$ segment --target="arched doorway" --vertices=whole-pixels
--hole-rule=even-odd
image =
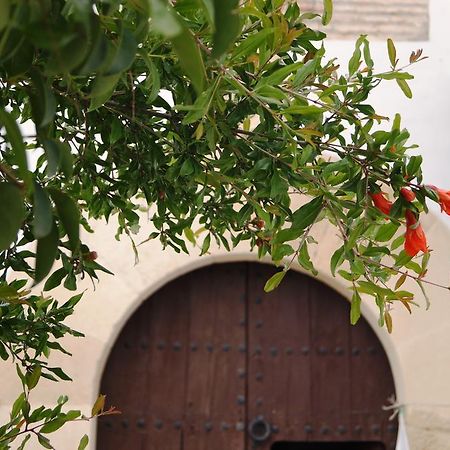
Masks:
[[[382,407],[394,393],[393,377],[385,352],[370,326],[363,319],[353,328],[349,323],[349,304],[339,294],[310,277],[291,271],[277,290],[269,294],[263,292],[264,283],[274,271],[273,267],[256,263],[214,265],[192,272],[164,286],[140,307],[126,324],[112,350],[102,378],[101,392],[108,395],[108,402],[121,410],[123,414],[98,420],[97,450],[249,450],[253,448],[264,450],[338,450],[374,450],[395,449],[397,422],[389,420]]]

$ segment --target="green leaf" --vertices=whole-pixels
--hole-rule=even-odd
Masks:
[[[265,284],[264,289],[265,292],[270,292],[277,288],[280,284],[281,282],[284,278],[287,272],[285,271],[275,273]]]
[[[411,99],[413,95],[411,90],[406,80],[402,79],[397,79],[396,81],[399,86],[407,98]]]
[[[61,368],[57,367],[53,368],[49,367],[47,367],[47,370],[53,373],[61,379],[65,381],[72,381],[72,380]]]
[[[168,4],[166,0],[148,0],[151,8],[152,25],[155,31],[170,39],[180,35],[183,31],[183,27],[172,8]]]
[[[194,87],[198,94],[202,92],[204,88],[206,80],[206,73],[202,56],[198,46],[192,34],[189,29],[184,28],[181,34],[171,39],[172,44],[177,55],[178,56],[180,65],[186,74],[191,80]]]
[[[361,316],[361,299],[360,295],[358,291],[354,290],[351,303],[350,318],[351,324],[354,325],[357,323]]]
[[[19,168],[19,172],[24,182],[28,185],[30,185],[31,179],[31,175],[28,170],[28,166],[25,147],[25,144],[18,126],[15,120],[11,117],[12,116],[0,107],[0,125],[4,126],[6,131],[8,140],[11,145],[13,152],[15,162]]]
[[[68,236],[71,250],[74,252],[78,250],[80,241],[79,236],[80,213],[77,205],[73,199],[68,195],[54,188],[51,188],[50,193],[64,228]]]
[[[53,219],[52,206],[49,198],[46,191],[37,183],[35,181],[34,193],[33,224],[32,222],[34,236],[38,239],[42,238],[46,236],[51,232],[53,224]]]
[[[115,75],[106,76],[100,75],[96,77],[93,83],[90,96],[91,98],[91,102],[89,107],[89,111],[94,111],[107,102],[114,92],[117,84],[119,81],[121,74],[113,74]]]
[[[1,341],[0,342],[0,358],[6,361],[9,357],[9,355],[5,347]]]
[[[323,197],[319,196],[314,199],[308,203],[304,205],[295,212],[292,217],[292,228],[300,229],[303,230],[313,223],[321,212],[323,208]]]
[[[18,450],[22,450],[26,447],[25,446],[31,437],[31,434],[27,434],[20,445],[17,449]]]
[[[116,75],[121,73],[129,68],[132,64],[134,60],[136,55],[137,45],[135,38],[132,32],[128,29],[124,28],[121,33],[117,49],[111,64],[104,74],[106,76]]]
[[[49,273],[54,263],[58,249],[59,237],[58,230],[56,224],[53,224],[50,234],[40,239],[38,239],[36,255],[36,265],[34,279],[34,283],[35,285],[41,282]]]
[[[211,236],[209,233],[205,238],[202,245],[200,256],[201,256],[207,253],[210,247],[211,237]]]
[[[346,247],[342,246],[334,252],[331,258],[330,265],[331,272],[334,278],[336,270],[343,262],[345,258],[345,248]]]
[[[387,242],[391,240],[397,231],[400,225],[397,223],[392,222],[381,226],[380,227],[375,237],[375,240],[379,242]]]
[[[84,450],[87,446],[89,442],[89,438],[88,435],[85,434],[81,439],[80,442],[78,446],[78,450]]]
[[[21,190],[13,184],[6,182],[0,182],[0,250],[7,250],[15,240],[25,218],[25,209]]]
[[[73,158],[69,144],[57,141],[60,157],[60,169],[67,179],[72,176],[74,163]]]
[[[287,228],[289,229],[284,229],[279,231],[275,236],[272,241],[276,244],[279,244],[297,239],[303,232],[304,230],[301,228]]]
[[[247,56],[254,52],[268,39],[269,35],[274,33],[274,28],[264,28],[256,33],[249,36],[244,40],[242,40],[233,52],[232,57],[233,59],[237,59],[243,56]]]
[[[308,247],[306,242],[305,241],[301,248],[298,255],[298,263],[306,270],[311,272],[314,276],[318,276],[318,272],[315,268],[312,262],[309,254]]]
[[[49,439],[46,437],[40,434],[37,435],[39,443],[45,448],[48,449],[53,450],[54,448],[51,444]]]
[[[34,120],[38,128],[42,128],[48,125],[53,121],[56,111],[57,103],[53,91],[48,80],[46,80],[42,77],[41,73],[37,71],[32,71],[31,77],[34,89],[34,93],[30,96]]]
[[[64,418],[57,418],[55,419],[50,421],[44,424],[44,426],[40,429],[40,433],[47,434],[57,431],[60,428],[65,424],[65,422]]]
[[[214,18],[215,30],[213,36],[213,50],[211,56],[217,58],[227,51],[234,42],[240,32],[241,26],[240,19],[236,11],[239,5],[239,0],[213,0],[214,8]]]
[[[36,365],[31,372],[27,373],[26,378],[26,382],[27,386],[30,390],[34,388],[37,384],[39,381],[41,374],[41,370],[42,372],[41,366],[37,365]]]
[[[48,291],[60,285],[62,281],[67,274],[67,272],[64,268],[60,268],[54,272],[50,276],[46,281],[45,285],[44,286],[44,291]]]
[[[21,411],[22,409],[23,404],[25,403],[26,399],[25,393],[22,392],[16,400],[14,401],[10,416],[11,420],[17,417]]]
[[[356,41],[355,45],[355,49],[353,53],[351,58],[350,58],[348,66],[349,74],[351,76],[357,71],[361,63],[361,52],[360,48],[362,44],[366,39],[366,35],[363,35]]]
[[[333,12],[333,0],[323,0],[323,4],[324,10],[322,16],[322,24],[325,26],[329,24],[332,18]]]
[[[276,70],[269,75],[265,77],[260,78],[256,86],[256,90],[261,86],[269,85],[273,86],[282,84],[285,79],[295,71],[303,66],[303,62],[297,62],[299,63],[288,64]]]
[[[392,66],[393,67],[397,66],[396,65],[397,58],[396,53],[396,49],[394,43],[392,39],[388,38],[387,40],[387,44],[389,59]]]

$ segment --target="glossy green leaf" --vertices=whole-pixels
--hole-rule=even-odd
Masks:
[[[292,216],[292,228],[304,230],[314,222],[322,210],[323,208],[323,198],[324,197],[320,196],[315,198],[308,203],[299,208]]]
[[[51,196],[55,204],[59,216],[63,226],[68,236],[71,250],[74,252],[78,250],[80,242],[79,235],[80,213],[77,205],[73,199],[68,195],[56,189],[52,188],[50,191]]]
[[[351,324],[354,325],[358,322],[361,316],[361,298],[359,292],[355,290],[353,294],[351,302],[350,319]]]
[[[96,77],[93,83],[91,93],[90,92],[91,102],[89,107],[89,111],[93,111],[97,109],[107,102],[113,94],[121,75],[116,73],[115,75],[105,76],[100,75]]]
[[[239,16],[236,11],[239,5],[239,0],[213,0],[214,6],[214,19],[215,29],[213,37],[213,50],[211,56],[217,58],[227,51],[234,42],[240,31],[241,25]]]
[[[397,79],[396,81],[399,86],[407,98],[411,99],[413,95],[411,90],[407,82],[403,79]]]
[[[51,444],[49,439],[41,434],[37,434],[38,440],[41,446],[47,449],[54,450],[54,448]]]
[[[247,57],[258,49],[262,44],[266,42],[269,37],[274,33],[274,28],[264,28],[258,32],[249,36],[245,40],[241,41],[239,45],[235,48],[232,55],[233,59],[237,59],[243,56]]]
[[[32,79],[34,92],[31,98],[31,102],[34,119],[38,128],[42,128],[48,125],[53,121],[56,111],[57,106],[55,96],[48,80],[45,80],[43,76],[37,71],[32,71]]]
[[[265,292],[270,292],[277,288],[286,275],[287,271],[276,272],[265,284],[264,289]]]
[[[25,215],[24,199],[21,190],[16,186],[7,182],[0,182],[0,250],[7,250],[15,240],[18,232],[22,225]]]
[[[88,435],[85,434],[81,439],[78,446],[78,450],[84,450],[87,446],[89,442],[89,438]]]
[[[19,169],[19,172],[24,182],[28,185],[30,185],[31,179],[31,175],[28,169],[28,165],[25,146],[20,130],[16,122],[7,111],[0,108],[0,125],[5,128],[8,140],[12,148],[15,161]]]
[[[44,424],[44,426],[40,429],[40,433],[47,434],[55,432],[65,424],[65,420],[62,418],[56,418]]]
[[[201,93],[204,88],[206,80],[206,74],[203,59],[199,48],[192,34],[188,29],[183,27],[182,33],[171,39],[172,44],[177,55],[178,56],[180,65],[190,79],[197,93]]]
[[[323,5],[322,24],[325,26],[329,24],[332,18],[333,12],[333,0],[323,0]]]
[[[48,235],[52,229],[53,223],[53,219],[52,206],[50,200],[46,191],[37,183],[35,183],[34,193],[33,224],[32,222],[34,236],[38,239],[42,238]]]
[[[375,240],[379,242],[386,242],[391,240],[397,231],[399,227],[399,224],[392,222],[390,222],[380,227],[376,235]]]
[[[54,263],[58,249],[59,237],[58,230],[55,224],[54,224],[49,234],[42,238],[38,239],[36,254],[36,264],[34,280],[36,284],[40,283],[49,273]]]
[[[18,450],[23,450],[25,447],[27,443],[31,438],[31,434],[27,434],[23,440],[20,445],[17,449]]]
[[[47,279],[44,286],[44,291],[50,291],[61,284],[62,281],[65,277],[67,274],[67,270],[62,267],[59,269],[54,271]]]
[[[394,43],[392,39],[388,38],[387,40],[387,44],[389,59],[392,67],[395,67],[397,62],[396,49]]]
[[[42,372],[41,366],[37,365],[35,366],[34,366],[31,372],[27,373],[26,378],[26,383],[29,390],[33,389],[38,383],[41,376],[41,372]]]
[[[152,26],[154,30],[160,33],[168,39],[172,39],[180,35],[184,32],[184,29],[172,7],[168,4],[167,0],[149,0],[150,8],[151,8]]]
[[[124,28],[120,36],[116,52],[109,68],[105,71],[104,75],[107,76],[116,75],[121,73],[126,70],[130,67],[134,60],[136,55],[137,45],[135,38],[132,32],[128,29]]]

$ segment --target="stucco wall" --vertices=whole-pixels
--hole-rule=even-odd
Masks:
[[[95,236],[86,236],[89,245],[99,253],[99,261],[116,273],[115,277],[104,276],[94,292],[90,283],[85,282],[86,294],[69,323],[86,334],[84,339],[67,339],[66,344],[74,357],[56,357],[54,363],[62,365],[75,381],[71,383],[54,383],[43,381],[32,397],[34,404],[54,402],[61,393],[71,396],[71,407],[89,412],[98,392],[100,378],[108,353],[123,325],[139,304],[166,282],[199,266],[221,261],[234,261],[256,259],[244,246],[231,254],[215,249],[211,255],[200,258],[196,249],[191,256],[174,254],[170,249],[162,252],[158,242],[151,242],[140,247],[140,263],[135,267],[130,244],[125,239],[120,242],[115,241],[113,227],[98,223]],[[393,368],[399,402],[405,405],[407,431],[412,450],[450,449],[450,337],[450,296],[448,292],[434,288],[428,290],[432,303],[430,310],[425,310],[423,301],[411,317],[403,307],[394,308],[394,332],[390,336],[376,326],[376,310],[372,302],[366,302],[363,311],[383,343]],[[450,161],[448,149],[447,129],[450,112],[446,83],[450,82],[450,42],[447,29],[450,16],[450,2],[446,0],[430,0],[430,40],[426,42],[397,42],[398,55],[406,60],[412,50],[421,47],[430,58],[414,68],[416,79],[412,84],[415,99],[407,100],[395,84],[388,82],[372,100],[383,115],[392,115],[396,112],[402,112],[404,125],[411,129],[414,142],[420,144],[425,161],[424,165],[426,181],[450,189],[450,180],[447,173]],[[424,225],[433,252],[429,278],[445,284],[449,281],[450,255],[450,219],[437,213],[426,218]],[[329,256],[336,246],[335,234],[324,226],[316,232],[320,245],[314,258],[322,280],[348,297],[346,285],[328,275]],[[20,391],[12,365],[3,363],[1,367],[0,419],[8,414],[10,404]],[[87,431],[93,440],[95,435],[95,424],[81,422],[70,426],[55,435],[54,443],[58,450],[76,448],[76,440]],[[338,57],[344,67],[353,50],[353,41],[332,41],[328,43],[328,54]],[[372,43],[373,56],[377,64],[388,66],[385,42],[377,41]],[[61,290],[53,292],[57,298],[68,298],[68,293]],[[28,448],[40,448],[36,444]]]

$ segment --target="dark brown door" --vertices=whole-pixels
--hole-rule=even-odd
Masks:
[[[294,272],[289,273],[279,288],[271,294],[264,294],[262,287],[275,268],[263,264],[243,263],[215,265],[193,272],[166,285],[139,308],[123,329],[111,353],[102,379],[101,392],[107,394],[108,402],[121,410],[122,415],[103,418],[98,423],[98,450],[246,450],[254,448],[262,450],[290,448],[307,443],[379,442],[389,449],[395,446],[397,423],[388,421],[388,414],[381,410],[395,390],[392,375],[385,353],[374,333],[364,319],[355,327],[349,326],[349,303],[332,290],[313,279]],[[358,450],[378,448],[369,445]]]

